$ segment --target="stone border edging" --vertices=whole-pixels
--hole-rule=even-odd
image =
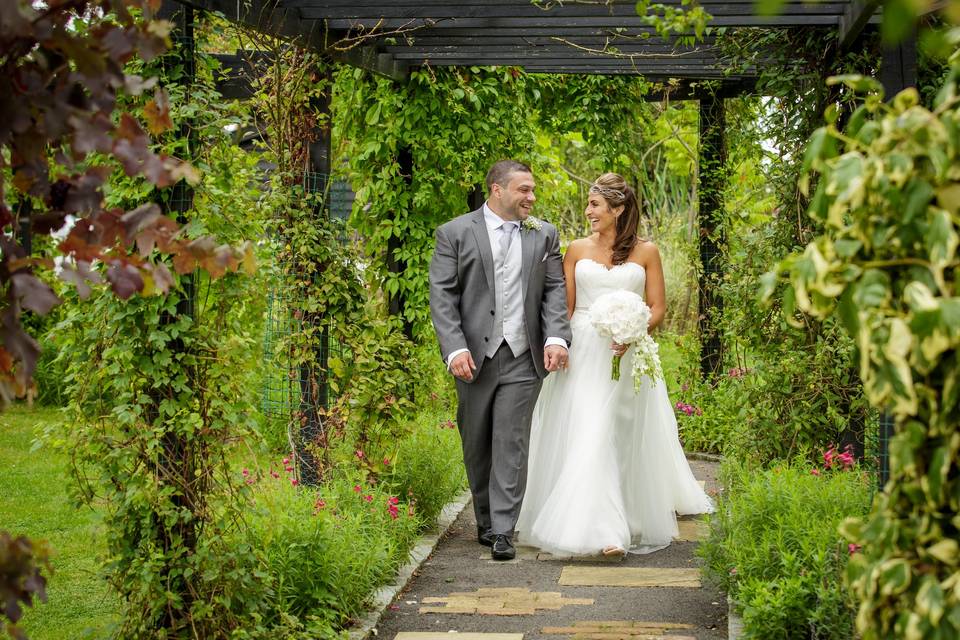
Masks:
[[[727,598],[728,610],[728,640],[738,640],[742,634],[743,630],[743,625],[742,620],[735,610],[734,602],[728,594]]]
[[[407,563],[400,568],[393,582],[377,590],[373,596],[372,608],[359,622],[358,626],[348,630],[349,640],[366,640],[371,634],[376,635],[375,630],[381,618],[397,594],[405,587],[412,577],[414,572],[432,553],[443,536],[461,513],[472,496],[468,490],[443,507],[433,530],[421,536],[410,552]]]
[[[688,459],[705,461],[712,462],[722,462],[723,458],[721,455],[703,452],[686,452],[685,454]]]

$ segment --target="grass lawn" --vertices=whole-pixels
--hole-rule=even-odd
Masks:
[[[88,637],[103,638],[116,610],[116,602],[108,592],[107,584],[98,576],[98,558],[103,552],[102,542],[96,539],[96,514],[87,508],[75,508],[66,491],[71,482],[67,472],[69,461],[65,455],[45,448],[30,452],[38,428],[61,419],[58,410],[32,409],[16,406],[0,413],[0,527],[16,535],[25,534],[32,538],[46,540],[51,548],[53,573],[48,582],[48,602],[26,610],[21,624],[31,640],[63,640]]]

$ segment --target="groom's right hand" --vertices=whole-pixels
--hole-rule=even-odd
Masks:
[[[476,365],[469,351],[467,351],[456,356],[452,361],[450,365],[450,371],[454,376],[468,382],[473,380],[473,373],[476,369]]]

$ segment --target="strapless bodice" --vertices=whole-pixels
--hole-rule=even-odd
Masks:
[[[629,290],[643,297],[645,292],[645,270],[643,266],[632,262],[628,262],[608,268],[603,264],[588,258],[584,258],[577,261],[575,268],[576,298],[576,310],[587,310],[599,297],[612,291]]]

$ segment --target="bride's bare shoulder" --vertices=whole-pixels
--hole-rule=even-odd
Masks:
[[[567,248],[565,255],[565,258],[571,260],[576,260],[584,256],[590,245],[591,240],[588,236],[587,238],[579,238],[571,241]]]
[[[636,262],[646,268],[660,263],[661,259],[659,250],[656,244],[651,240],[640,238],[631,253],[630,260]]]

